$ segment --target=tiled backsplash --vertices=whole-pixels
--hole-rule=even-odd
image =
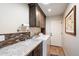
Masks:
[[[33,36],[41,32],[41,29],[38,27],[30,27],[30,36]]]
[[[9,34],[5,34],[5,40],[13,38],[16,39],[20,38],[18,39],[23,38],[27,38],[27,40],[30,36],[30,32],[18,32],[20,33],[15,33]]]

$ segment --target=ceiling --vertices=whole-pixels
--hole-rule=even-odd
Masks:
[[[66,9],[68,4],[66,3],[51,3],[47,4],[39,3],[39,5],[47,17],[48,16],[54,16],[63,15],[65,10]],[[48,9],[51,9],[51,12],[48,11]]]

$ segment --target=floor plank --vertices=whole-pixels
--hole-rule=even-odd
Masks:
[[[51,56],[65,56],[64,51],[62,47],[50,45],[48,52],[48,55]]]

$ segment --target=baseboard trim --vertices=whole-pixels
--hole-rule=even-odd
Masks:
[[[52,46],[62,48],[62,46],[53,45],[49,45]]]

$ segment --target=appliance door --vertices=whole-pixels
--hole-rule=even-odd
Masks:
[[[51,42],[50,40],[50,36],[48,39],[43,41],[43,56],[48,56],[50,54],[48,54]]]
[[[49,37],[47,41],[47,56],[49,56],[50,49],[51,41],[51,37]]]

